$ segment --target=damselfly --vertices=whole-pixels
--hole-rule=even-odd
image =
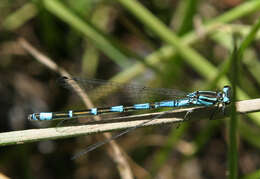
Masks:
[[[96,108],[91,108],[89,109],[76,111],[70,110],[63,112],[46,112],[34,113],[29,115],[28,119],[36,121],[53,120],[71,119],[78,118],[86,117],[96,115],[100,115],[110,113],[123,113],[133,111],[147,110],[163,108],[178,108],[182,107],[203,106],[212,106],[217,104],[221,104],[223,106],[230,103],[230,87],[225,85],[221,91],[197,91],[187,94],[182,97],[178,98],[174,95],[177,92],[172,90],[175,99],[165,100],[157,102],[153,102],[143,103],[125,106],[124,105],[120,105],[108,107]],[[128,88],[129,91],[134,89],[136,93],[140,93],[142,90],[142,93],[149,93],[162,95],[166,95],[170,96],[171,89],[159,88],[154,89],[146,87],[138,86],[130,87],[132,86],[118,84],[118,83],[102,81],[100,80],[84,80],[77,78],[70,78],[64,77],[63,80],[66,81],[72,80],[80,84],[81,87],[86,88],[87,85],[91,86],[99,84],[101,85],[105,83],[105,87],[103,87],[103,91],[113,86],[117,86],[119,88]]]
[[[151,102],[139,103],[131,105],[119,105],[107,107],[97,108],[92,108],[78,111],[76,110],[70,110],[63,112],[43,112],[30,114],[28,117],[29,120],[36,121],[40,121],[61,120],[65,119],[68,120],[78,118],[84,118],[98,115],[116,113],[124,113],[136,111],[148,111],[156,109],[170,108],[170,110],[181,108],[185,108],[195,106],[208,106],[221,105],[224,110],[225,105],[229,104],[231,100],[231,88],[228,86],[224,86],[221,91],[197,91],[189,93],[180,97],[176,96],[177,92],[171,89],[159,88],[154,89],[141,86],[137,85],[125,85],[117,83],[112,82],[108,82],[100,80],[89,80],[77,78],[72,78],[62,77],[63,86],[69,87],[70,83],[68,82],[71,81],[76,82],[82,88],[87,89],[85,90],[94,89],[95,93],[104,95],[107,90],[111,90],[113,88],[117,88],[131,90],[140,95],[149,94],[148,96],[155,95],[170,97],[171,99],[159,101]],[[96,144],[85,151],[84,154],[114,139],[135,129],[145,124],[141,124],[137,126],[126,130],[121,133],[114,136],[110,139]],[[100,90],[95,90],[95,89],[98,85]],[[150,119],[152,120],[156,118]]]

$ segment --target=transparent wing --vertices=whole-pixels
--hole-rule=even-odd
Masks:
[[[178,97],[185,96],[185,93],[175,90],[164,88],[150,88],[145,86],[134,84],[122,84],[115,82],[111,82],[103,80],[94,79],[72,78],[64,77],[58,78],[58,83],[62,86],[74,92],[75,87],[75,83],[86,92],[93,102],[98,105],[95,107],[102,107],[102,106],[106,107],[116,105],[131,105],[140,103],[160,101],[166,100],[170,100],[174,99]],[[62,121],[58,123],[57,127],[57,131],[64,132],[64,131],[58,129],[58,127],[67,126],[78,125],[82,125],[89,122],[94,121],[93,117],[90,116],[85,118],[79,119],[67,119]],[[125,113],[109,114],[101,115],[102,120],[110,119],[111,118],[121,116],[127,116],[133,114],[137,112],[123,112]],[[153,112],[153,110],[145,111],[138,111],[138,113],[142,113]],[[108,96],[112,98],[107,99]]]
[[[63,77],[58,80],[59,84],[64,87],[68,89],[73,90],[72,85],[71,87],[71,82],[76,82],[81,88],[85,90],[90,97],[94,102],[100,101],[104,98],[113,95],[117,97],[112,99],[109,105],[113,104],[114,100],[114,104],[118,105],[118,99],[122,101],[127,104],[131,104],[136,103],[134,104],[145,102],[152,102],[173,99],[185,96],[185,93],[180,91],[171,89],[163,88],[150,88],[145,86],[134,84],[121,84],[119,83],[96,79],[92,79],[74,78]]]
[[[170,110],[171,111],[166,111],[154,117],[149,120],[145,121],[134,127],[129,128],[119,133],[114,135],[110,138],[108,138],[104,140],[91,145],[86,148],[86,149],[79,152],[72,157],[72,160],[74,160],[100,147],[126,134],[133,131],[138,128],[139,128],[152,121],[161,117],[166,114],[173,110]],[[172,109],[174,110],[176,109]]]

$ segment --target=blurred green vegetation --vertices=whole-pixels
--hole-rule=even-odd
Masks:
[[[54,0],[14,1],[0,0],[0,89],[2,96],[0,102],[1,108],[1,132],[41,127],[42,123],[31,123],[27,121],[27,115],[32,112],[65,110],[74,107],[80,107],[75,98],[56,84],[57,74],[39,63],[22,49],[16,41],[20,36],[24,38],[74,76],[111,80],[123,83],[140,83],[148,86],[173,88],[188,92],[199,89],[220,89],[225,85],[230,85],[231,78],[238,77],[232,86],[236,86],[236,100],[258,98],[260,89],[260,46],[259,42],[260,34],[260,0],[244,0],[200,1],[196,0],[176,1],[159,0],[145,1],[126,0],[110,1],[94,0],[62,1]],[[136,178],[150,177],[173,178],[236,178],[236,176],[247,179],[259,178],[260,158],[260,113],[253,113],[249,115],[239,115],[228,123],[229,119],[193,122],[188,122],[178,127],[158,127],[139,129],[117,141],[132,159],[133,172]],[[1,148],[0,173],[13,178],[72,178],[120,178],[116,166],[101,147],[76,161],[71,161],[70,157],[77,151],[97,141],[91,136],[43,142]],[[238,48],[235,54],[232,39],[235,33],[238,37]],[[239,64],[235,72],[233,67],[236,59]]]

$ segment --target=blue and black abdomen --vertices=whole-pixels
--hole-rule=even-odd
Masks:
[[[231,88],[229,86],[225,86],[221,92],[211,91],[198,91],[191,93],[187,94],[186,97],[178,99],[173,100],[156,102],[152,103],[147,103],[135,104],[131,106],[124,106],[122,105],[103,108],[93,108],[80,111],[73,111],[71,110],[67,112],[47,112],[35,113],[28,116],[29,120],[53,120],[66,119],[84,117],[91,115],[97,115],[109,113],[120,113],[134,111],[142,110],[146,110],[162,108],[188,107],[197,106],[211,106],[217,104],[229,104],[231,100],[230,99]]]
[[[91,115],[97,115],[111,113],[118,113],[136,111],[141,110],[145,110],[161,108],[166,108],[179,107],[188,106],[190,103],[188,99],[181,99],[177,100],[165,101],[160,102],[150,103],[135,104],[132,106],[122,106],[124,105],[115,106],[104,108],[93,108],[85,110],[79,111],[73,111],[71,110],[67,112],[49,112],[35,113],[29,116],[30,121],[31,120],[55,120],[73,118],[83,117]]]

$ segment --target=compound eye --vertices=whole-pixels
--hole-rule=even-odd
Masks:
[[[223,91],[223,97],[225,98],[223,98],[226,103],[230,103],[231,93],[231,87],[229,86],[224,86]]]
[[[226,95],[229,99],[231,96],[231,87],[229,86],[224,86],[223,91]]]

